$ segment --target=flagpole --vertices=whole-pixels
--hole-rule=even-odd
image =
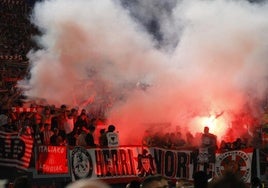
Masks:
[[[257,148],[256,151],[256,156],[257,170],[257,177],[260,178],[260,155],[259,148]]]

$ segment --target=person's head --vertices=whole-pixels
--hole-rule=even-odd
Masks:
[[[265,169],[264,174],[268,175],[268,166],[266,166]]]
[[[13,188],[30,188],[32,187],[30,182],[27,176],[19,176],[21,177],[17,177],[14,182]]]
[[[142,184],[142,188],[167,188],[169,187],[168,182],[162,175],[151,175],[153,176],[149,176],[145,178]]]
[[[209,127],[205,126],[204,129],[204,133],[207,134],[209,133]]]
[[[140,182],[135,180],[132,181],[126,185],[126,188],[140,188]]]
[[[251,187],[254,188],[262,188],[262,184],[260,179],[257,177],[253,177],[251,181]]]
[[[66,188],[110,188],[110,186],[109,186],[105,183],[101,181],[97,180],[87,179],[81,179],[76,181],[75,181],[67,185]]]
[[[83,120],[87,119],[86,118],[86,113],[81,113],[80,115],[80,119]]]
[[[213,188],[228,188],[226,187],[231,188],[245,188],[247,187],[245,183],[235,174],[231,172],[227,171],[229,172],[227,172],[221,177],[219,179],[212,183],[210,187]]]
[[[109,125],[108,128],[108,132],[112,132],[115,131],[115,126],[113,125]]]
[[[89,130],[92,134],[95,130],[95,127],[93,126],[89,126]]]
[[[86,112],[87,114],[86,109],[82,109],[81,111],[81,115],[82,113],[86,114]]]
[[[201,171],[196,171],[198,172],[194,173],[193,177],[194,181],[194,187],[197,188],[206,188],[208,185],[208,177],[206,173],[207,172]]]
[[[65,143],[64,142],[64,138],[63,140],[62,136],[57,136],[56,139],[56,145],[60,146],[58,145],[64,145]]]
[[[67,106],[64,104],[63,104],[59,107],[63,110],[66,110]]]
[[[53,131],[54,134],[57,135],[59,134],[59,129],[58,128],[54,128]]]
[[[45,107],[44,110],[44,114],[48,115],[49,113],[50,115],[50,108],[49,107]]]
[[[79,111],[75,108],[72,108],[70,112],[73,116],[77,116],[78,112]]]
[[[44,124],[44,129],[46,130],[50,130],[51,129],[51,125],[47,123]]]

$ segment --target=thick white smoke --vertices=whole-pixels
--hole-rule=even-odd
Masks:
[[[31,64],[31,79],[20,83],[29,89],[24,93],[29,97],[45,98],[50,104],[69,104],[73,106],[80,106],[89,99],[99,103],[109,100],[113,100],[113,105],[108,114],[108,122],[116,125],[123,140],[127,138],[135,141],[139,132],[145,130],[148,123],[170,122],[174,125],[179,125],[193,131],[201,131],[204,125],[197,124],[196,117],[213,115],[224,111],[224,126],[228,127],[231,120],[230,114],[239,113],[248,105],[253,116],[258,116],[259,102],[264,99],[267,91],[268,61],[268,46],[266,34],[268,30],[268,3],[258,4],[252,4],[246,1],[229,1],[225,0],[205,1],[190,0],[180,1],[137,1],[133,4],[122,6],[119,1],[101,0],[47,0],[36,5],[32,17],[32,21],[42,32],[37,41],[44,49],[28,53]],[[144,25],[148,24],[153,19],[158,26],[151,34]]]

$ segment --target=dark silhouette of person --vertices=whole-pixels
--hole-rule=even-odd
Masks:
[[[13,188],[31,188],[32,186],[27,176],[21,176],[17,177],[14,181],[14,183]]]
[[[207,188],[208,186],[208,174],[207,176],[206,172],[202,171],[198,171],[196,172],[195,172],[193,176],[194,182],[194,188]]]
[[[247,186],[237,175],[237,174],[230,172],[226,172],[224,175],[217,180],[211,184],[210,188],[247,188]]]

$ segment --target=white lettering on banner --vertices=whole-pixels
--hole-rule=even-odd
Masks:
[[[89,149],[77,147],[70,151],[70,159],[72,163],[71,168],[72,176],[72,180],[74,180],[86,177],[91,178],[104,179],[118,179],[118,183],[123,178],[144,177],[155,173],[160,174],[169,179],[179,179],[181,178],[191,180],[193,173],[199,170],[205,171],[211,177],[222,174],[224,169],[227,169],[229,166],[241,174],[241,179],[246,182],[250,179],[252,155],[253,150],[242,151],[244,150],[219,153],[217,155],[216,163],[198,163],[198,149],[171,150],[153,147],[152,148],[132,147],[100,148],[91,148]],[[235,163],[231,161],[237,161],[240,166],[235,166]]]
[[[39,145],[41,146],[37,146],[36,167],[38,174],[68,174],[68,167],[67,148],[64,146],[53,146]]]
[[[62,165],[52,166],[44,164],[42,167],[44,169],[42,170],[48,173],[54,173],[55,171],[59,172],[57,171],[63,171]]]
[[[156,167],[156,171],[158,174],[162,174],[164,176],[169,179],[185,179],[192,180],[193,175],[195,171],[201,170],[206,172],[210,178],[214,176],[214,164],[212,163],[204,163],[200,164],[198,161],[198,154],[195,149],[174,150],[170,150],[159,148],[150,148],[150,149],[154,159]]]
[[[244,182],[250,183],[251,177],[251,170],[252,154],[253,150],[251,149],[247,149],[249,150],[240,150],[230,151],[222,153],[216,153],[216,155],[215,172],[216,176],[221,176],[226,170],[230,170],[239,175]]]
[[[45,153],[49,152],[50,153],[54,153],[63,154],[66,150],[66,149],[62,147],[52,146],[48,146],[50,147],[43,145],[45,146],[40,146],[38,147],[39,151],[39,152],[43,152]]]

